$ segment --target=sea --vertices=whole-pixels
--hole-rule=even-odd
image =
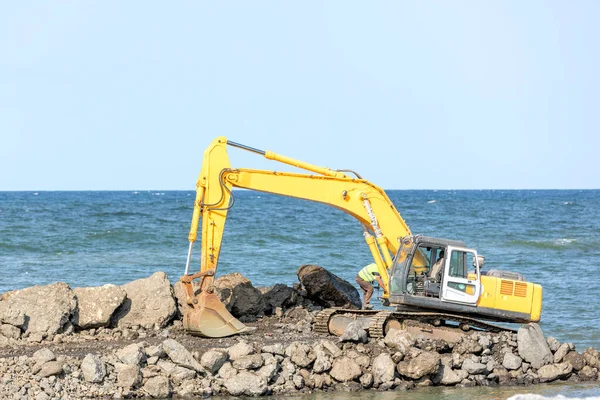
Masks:
[[[388,195],[414,234],[461,240],[485,256],[484,269],[498,269],[519,272],[529,281],[541,284],[543,289],[542,331],[562,342],[572,342],[580,352],[590,346],[600,350],[600,190],[389,190]],[[173,283],[184,273],[188,247],[188,237],[195,195],[193,191],[132,190],[128,191],[38,191],[0,192],[0,293],[35,285],[46,285],[60,280],[74,287],[97,286],[109,283],[120,285],[164,270]],[[251,191],[233,190],[235,203],[229,212],[223,239],[217,275],[240,272],[258,286],[298,282],[296,271],[301,264],[318,264],[352,283],[358,270],[372,261],[358,222],[342,211],[323,204]],[[404,393],[364,392],[354,396],[373,400],[455,398],[506,398],[518,393],[537,393],[550,397],[560,394],[571,398],[600,396],[600,381],[593,384],[561,384],[511,388],[419,389]],[[353,397],[348,394],[322,393],[302,398],[322,400]],[[193,252],[192,271],[199,269],[199,242]],[[376,301],[376,308],[384,308]]]

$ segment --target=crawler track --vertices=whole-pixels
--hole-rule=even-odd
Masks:
[[[329,308],[320,312],[316,317],[314,328],[317,333],[329,334],[329,322],[331,317],[335,315],[340,315],[361,317],[370,316],[372,317],[369,329],[369,336],[376,338],[381,338],[385,336],[385,326],[388,321],[393,320],[401,321],[408,320],[412,320],[424,323],[434,324],[438,321],[452,322],[464,325],[481,330],[496,333],[504,331],[513,332],[517,332],[513,329],[485,322],[472,318],[464,316],[434,312],[418,311],[389,311],[367,310],[354,310],[333,308]]]

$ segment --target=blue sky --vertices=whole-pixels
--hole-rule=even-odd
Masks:
[[[204,148],[217,136],[324,166],[354,169],[367,179],[387,189],[600,188],[599,135],[600,3],[596,1],[487,1],[406,2],[402,1],[190,2],[47,1],[49,2],[0,2],[0,190],[87,190],[194,189]],[[233,166],[289,170],[252,154],[233,149],[230,153]]]

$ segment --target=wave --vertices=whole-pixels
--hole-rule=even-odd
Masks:
[[[570,238],[558,238],[560,239],[548,240],[544,241],[526,240],[513,240],[508,243],[515,246],[542,249],[546,249],[563,250],[571,245],[584,245],[576,240],[578,239]]]
[[[430,204],[437,203],[437,200],[431,200],[426,203]]]

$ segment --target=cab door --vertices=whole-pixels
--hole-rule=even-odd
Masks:
[[[471,305],[475,306],[481,292],[481,287],[480,274],[476,250],[448,246],[446,253],[443,282],[442,283],[442,301]],[[474,270],[469,271],[470,265]]]

